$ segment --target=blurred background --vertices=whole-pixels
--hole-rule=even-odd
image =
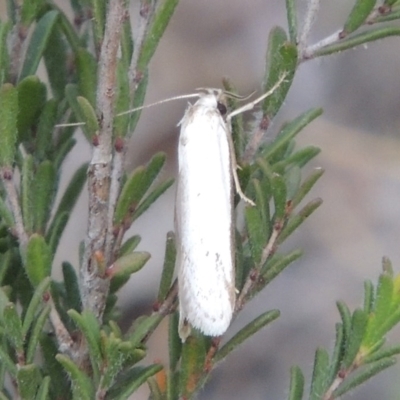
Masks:
[[[281,317],[234,353],[215,372],[214,376],[200,395],[200,399],[284,399],[287,394],[290,366],[299,364],[309,379],[315,350],[319,346],[331,349],[334,341],[334,325],[339,319],[335,304],[337,300],[345,300],[352,309],[363,303],[363,279],[376,280],[381,270],[381,257],[386,254],[393,262],[395,271],[400,272],[400,145],[399,141],[400,115],[400,51],[399,38],[394,37],[333,56],[305,62],[299,70],[287,101],[268,134],[271,139],[277,132],[282,121],[292,119],[311,107],[324,107],[324,114],[299,135],[299,145],[317,145],[323,150],[313,165],[327,170],[312,193],[312,197],[322,197],[325,203],[293,236],[287,248],[304,248],[304,256],[272,282],[261,295],[248,305],[234,322],[227,336],[231,335],[264,310],[281,309]],[[151,64],[149,86],[145,104],[175,95],[193,92],[196,87],[221,87],[222,77],[229,77],[242,95],[261,90],[268,34],[272,26],[279,25],[286,29],[285,5],[283,0],[212,0],[181,0]],[[121,293],[122,324],[128,328],[136,316],[150,311],[156,295],[162,265],[166,232],[173,229],[173,215],[175,188],[171,188],[134,226],[131,233],[143,235],[140,249],[151,252],[152,258],[143,270],[132,277],[130,283]],[[127,165],[129,169],[148,161],[152,154],[161,150],[168,152],[168,165],[164,177],[175,175],[178,127],[187,103],[183,100],[143,111],[139,126],[130,144]],[[309,41],[313,43],[340,29],[354,2],[346,0],[323,1]],[[399,368],[392,368],[347,397],[355,400],[400,399]],[[85,192],[64,236],[65,247],[58,252],[56,263],[68,260],[77,265],[78,245],[85,235],[86,197]],[[161,326],[149,344],[151,360],[166,361],[166,326]],[[62,178],[66,183],[75,167],[90,157],[90,151],[83,139],[69,160],[71,171],[66,171]],[[132,23],[135,28],[138,1],[132,1]],[[300,24],[307,3],[298,0]],[[149,393],[144,389],[132,399],[146,399]]]

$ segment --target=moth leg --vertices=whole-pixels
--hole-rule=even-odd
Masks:
[[[239,194],[240,198],[250,205],[255,206],[255,203],[245,195],[241,188],[237,172],[237,168],[239,168],[236,158],[235,151],[232,138],[231,131],[230,119],[228,119],[227,122],[227,135],[231,160],[231,166],[236,192]]]

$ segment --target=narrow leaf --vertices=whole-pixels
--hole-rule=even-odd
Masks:
[[[304,387],[304,376],[301,370],[298,366],[295,366],[291,368],[290,373],[290,386],[288,400],[301,400],[303,399]]]
[[[121,257],[115,261],[112,266],[107,272],[108,275],[111,276],[110,287],[110,292],[114,293],[122,287],[129,279],[132,274],[140,270],[150,258],[152,256],[147,252],[134,252]]]
[[[33,325],[32,331],[30,335],[27,349],[26,354],[26,363],[33,363],[35,355],[37,350],[40,337],[43,333],[44,326],[48,319],[51,309],[51,305],[47,304],[38,316]]]
[[[387,358],[375,362],[368,365],[360,369],[350,376],[335,390],[333,394],[334,398],[338,398],[347,392],[353,389],[382,371],[392,366],[396,363],[396,358]]]
[[[18,96],[17,91],[13,85],[7,83],[0,87],[0,122],[1,120],[0,129],[0,166],[11,166],[14,161],[15,151],[16,151],[17,133]]]
[[[94,108],[96,104],[97,72],[98,65],[97,62],[93,55],[87,50],[83,48],[79,48],[76,54],[76,63],[78,79],[78,87],[77,94],[86,98]]]
[[[34,399],[39,386],[41,382],[41,374],[38,366],[32,364],[27,365],[20,366],[17,374],[17,378],[18,390],[22,400],[29,400]]]
[[[116,399],[121,400],[128,400],[133,392],[137,389],[150,377],[162,370],[162,365],[156,364],[146,367],[135,367],[129,370],[124,374],[120,378],[107,393],[106,400],[112,400]]]
[[[314,55],[317,57],[323,56],[340,52],[370,42],[393,36],[400,36],[400,28],[393,26],[385,26],[369,30],[342,40],[318,50]]]
[[[175,267],[176,255],[176,247],[175,236],[173,232],[168,232],[167,235],[166,244],[163,267],[157,299],[160,303],[164,301],[171,287]]]
[[[73,266],[68,262],[62,262],[62,268],[65,288],[67,308],[76,310],[77,312],[81,312],[82,303],[81,302],[79,287],[78,278],[75,270]]]
[[[266,75],[264,83],[264,92],[269,91],[279,80],[283,75],[286,76],[284,80],[271,96],[267,97],[263,102],[262,107],[264,115],[271,119],[275,116],[283,103],[290,87],[292,83],[297,66],[297,48],[295,43],[289,42],[283,29],[279,27],[276,27],[270,31],[267,55],[267,64]]]
[[[180,0],[164,0],[160,5],[157,10],[142,46],[137,65],[138,70],[143,72],[147,67],[155,51],[160,40],[179,1]]]
[[[44,50],[44,60],[48,77],[54,99],[62,99],[64,96],[65,87],[68,82],[69,74],[68,68],[69,64],[66,42],[62,30],[61,20],[64,18],[59,18],[54,26],[50,36],[47,41],[47,44]]]
[[[39,285],[43,280],[51,274],[52,256],[50,247],[46,244],[45,240],[42,235],[37,234],[33,234],[30,238],[28,242],[26,256],[26,272],[31,283],[35,287]]]
[[[35,144],[35,151],[36,157],[39,161],[43,161],[51,158],[53,149],[53,130],[57,120],[58,104],[56,100],[50,99],[45,103],[39,119]]]
[[[43,15],[37,23],[29,43],[23,64],[19,79],[21,80],[30,75],[34,75],[37,71],[38,66],[40,61],[47,46],[48,41],[55,25],[59,14],[58,11],[52,10]]]
[[[286,146],[301,130],[316,118],[322,114],[322,109],[312,109],[307,111],[283,127],[279,134],[273,142],[265,147],[262,152],[262,156],[267,160],[272,159],[276,153],[280,152],[282,148]]]
[[[214,362],[216,363],[221,361],[230,353],[246,340],[256,333],[261,329],[276,319],[280,316],[280,312],[277,310],[273,310],[264,313],[252,321],[243,328],[231,339],[218,351],[214,358]]]
[[[22,332],[22,325],[21,320],[19,316],[13,303],[8,303],[5,307],[3,311],[4,329],[9,341],[11,342],[18,352],[23,352],[24,338]]]
[[[89,310],[85,310],[80,314],[74,310],[69,310],[68,314],[74,321],[78,326],[84,335],[88,345],[89,353],[91,360],[91,364],[93,371],[94,379],[94,383],[97,385],[100,379],[100,367],[102,362],[102,358],[100,346],[100,328],[97,320],[95,316]]]
[[[32,211],[34,222],[33,228],[36,233],[44,233],[45,227],[49,218],[52,205],[54,200],[56,187],[56,173],[54,165],[51,161],[46,160],[38,165],[34,179],[33,203],[35,206]]]
[[[138,347],[144,338],[145,338],[156,328],[163,318],[164,317],[158,314],[154,314],[149,316],[144,316],[137,319],[134,324],[133,332],[130,336],[129,339],[133,346],[134,347]]]
[[[345,34],[351,33],[358,29],[366,20],[374,8],[377,0],[356,0],[356,1],[344,25],[344,29],[343,30]]]
[[[310,400],[321,400],[321,394],[325,392],[329,383],[327,380],[328,375],[329,361],[329,356],[325,349],[320,348],[316,350],[315,356],[312,380],[310,394]]]
[[[139,244],[141,240],[141,238],[139,235],[135,235],[125,241],[121,247],[119,251],[119,256],[121,257],[128,254],[133,252]]]
[[[73,398],[83,400],[92,400],[95,394],[91,379],[69,358],[66,356],[61,354],[57,354],[56,357],[57,361],[61,364],[69,375],[71,379],[72,385]]]
[[[22,333],[25,338],[35,318],[37,313],[40,306],[43,302],[43,297],[45,293],[50,287],[51,279],[50,277],[44,279],[40,283],[35,290],[27,309],[23,320]]]
[[[30,129],[38,123],[38,119],[46,101],[46,96],[47,96],[45,84],[41,82],[37,76],[33,76],[29,75],[20,81],[17,86],[18,94],[18,101],[19,109],[17,126],[18,128],[19,140],[26,141],[31,139],[31,134]]]

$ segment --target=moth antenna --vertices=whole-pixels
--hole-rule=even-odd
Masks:
[[[194,93],[192,94],[180,95],[169,98],[145,105],[131,109],[122,112],[116,115],[116,116],[120,116],[128,114],[144,109],[148,108],[165,103],[176,100],[182,99],[186,99],[190,98],[199,97],[199,93]]]

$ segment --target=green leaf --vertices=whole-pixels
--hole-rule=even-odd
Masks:
[[[135,211],[132,216],[132,220],[136,220],[137,219],[156,201],[165,191],[171,187],[174,182],[174,179],[170,179],[161,183],[152,190],[142,201]]]
[[[298,30],[297,21],[297,12],[295,2],[295,0],[286,0],[286,8],[289,31],[290,42],[294,43],[298,42],[297,41]]]
[[[13,303],[8,303],[3,310],[3,314],[4,328],[9,341],[10,341],[19,353],[23,352],[24,339],[22,331],[22,325],[21,320],[19,316]]]
[[[365,311],[360,309],[356,309],[352,315],[351,328],[350,336],[349,336],[346,347],[343,362],[343,366],[345,369],[350,368],[358,353],[360,348],[361,343],[364,337],[364,334],[366,330],[368,320],[368,316]]]
[[[313,146],[308,146],[299,150],[279,161],[273,164],[273,172],[281,173],[291,167],[296,166],[301,168],[314,158],[320,153],[320,148]]]
[[[121,257],[113,263],[112,267],[108,273],[111,277],[110,286],[110,293],[114,293],[122,287],[129,279],[132,274],[140,270],[150,258],[152,256],[147,252],[134,252]]]
[[[30,238],[28,242],[26,254],[26,272],[31,283],[36,288],[46,277],[50,276],[51,272],[52,260],[52,256],[50,247],[46,244],[45,240],[42,235],[37,234],[33,234]]]
[[[324,47],[319,50],[315,52],[314,56],[317,57],[323,56],[340,52],[373,41],[379,40],[387,37],[396,36],[400,36],[400,28],[392,26],[386,26],[384,27],[380,27],[366,31],[337,42],[331,45]]]
[[[74,207],[86,181],[88,164],[85,163],[75,172],[68,185],[61,199],[47,233],[46,238],[51,245],[52,251],[55,252],[60,238],[67,222],[68,218]],[[60,219],[65,222],[60,227]]]
[[[36,158],[40,161],[51,158],[53,149],[53,130],[55,125],[57,121],[58,106],[58,102],[54,99],[50,99],[45,103],[39,119],[35,144],[36,148],[35,149]]]
[[[221,361],[241,344],[252,336],[264,327],[276,319],[280,316],[280,312],[277,310],[272,310],[264,313],[259,316],[244,327],[217,352],[214,358],[214,362],[216,363]]]
[[[131,106],[131,109],[135,109],[142,106],[144,101],[147,89],[148,81],[148,69],[146,68],[142,73],[142,77],[139,83],[136,88]],[[141,114],[141,110],[138,110],[130,114],[130,125],[129,129],[131,135],[135,130]]]
[[[268,239],[268,226],[260,215],[259,205],[256,201],[257,207],[251,207],[249,206],[245,207],[245,218],[247,231],[249,239],[249,243],[252,256],[253,260],[257,265],[261,260],[261,256]]]
[[[50,248],[52,254],[56,253],[62,234],[69,220],[70,214],[67,212],[63,212],[58,214],[54,217],[51,225],[51,229],[46,236],[46,240]]]
[[[373,10],[376,4],[376,0],[356,0],[356,1],[344,25],[343,33],[348,34],[353,32],[358,29],[361,25],[365,23],[367,18]]]
[[[30,363],[34,362],[35,355],[37,350],[40,337],[42,335],[44,327],[47,321],[51,310],[51,305],[47,304],[40,313],[34,323],[32,331],[30,335],[27,349],[26,354],[26,363]]]
[[[69,399],[72,398],[70,384],[70,382],[65,371],[59,362],[55,358],[58,352],[58,346],[56,343],[56,339],[48,334],[43,334],[40,338],[41,352],[44,359],[44,364],[43,373],[49,375],[51,379],[50,391],[52,396],[50,398],[58,399],[65,398]]]
[[[69,153],[76,143],[76,140],[72,138],[69,138],[64,141],[62,141],[56,149],[55,148],[56,152],[54,159],[54,163],[57,170],[59,170],[60,169],[65,158]]]
[[[310,191],[318,180],[323,175],[325,171],[321,168],[317,168],[306,178],[292,198],[292,204],[293,208],[300,204],[300,203]]]
[[[267,284],[273,280],[276,276],[292,263],[301,257],[303,253],[301,250],[294,250],[286,255],[276,258],[271,258],[264,266],[261,271],[265,284]]]
[[[26,141],[30,139],[30,129],[38,123],[38,119],[46,101],[46,88],[45,84],[41,82],[37,76],[27,76],[19,82],[17,86],[18,94],[18,101],[19,109],[17,125],[19,137],[20,141]]]
[[[180,372],[180,380],[179,384],[181,397],[186,398],[190,398],[197,392],[198,386],[197,386],[199,377],[202,375],[206,358],[207,348],[208,347],[206,341],[210,341],[209,340],[192,329],[192,334],[188,337],[183,345],[182,352]]]
[[[297,214],[290,217],[285,227],[279,236],[278,240],[278,244],[283,243],[286,239],[288,237],[310,216],[315,210],[319,208],[322,203],[322,199],[318,198],[311,201],[304,206]]]
[[[0,87],[0,122],[1,120],[0,129],[0,166],[6,166],[11,167],[14,160],[16,148],[17,136],[17,126],[18,104],[18,94],[16,89],[13,85],[6,83]]]
[[[179,322],[179,314],[176,310],[175,312],[169,315],[169,323],[168,338],[169,360],[169,365],[171,373],[177,370],[182,350],[182,342],[179,336],[179,328],[178,330]]]
[[[99,126],[96,114],[93,108],[90,103],[85,97],[79,96],[76,99],[81,109],[81,113],[79,114],[83,117],[83,121],[90,136],[91,137],[93,137],[98,134],[99,128]]]
[[[45,293],[50,287],[51,279],[50,277],[44,279],[40,283],[35,290],[28,307],[25,314],[23,321],[22,330],[23,337],[26,336],[38,312],[39,307],[43,302],[43,297]]]
[[[142,199],[159,174],[166,160],[166,155],[163,153],[157,153],[151,160],[146,168],[141,166],[135,169],[129,178],[128,178],[123,187],[116,208],[114,219],[115,223],[119,225],[123,223],[124,219],[133,214]]]
[[[363,359],[363,364],[367,364],[381,360],[387,358],[400,354],[400,345],[394,345],[387,348],[379,349],[376,351],[368,355]]]
[[[5,224],[8,228],[13,228],[14,226],[14,218],[11,212],[2,197],[0,197],[0,214],[1,222]],[[1,279],[0,281],[1,283]]]
[[[132,343],[133,347],[139,346],[143,339],[144,339],[156,328],[163,318],[163,316],[159,314],[152,314],[154,315],[140,317],[134,322],[133,327],[133,333],[129,337],[129,341]]]
[[[337,322],[335,326],[336,330],[336,334],[335,343],[332,355],[328,381],[332,382],[337,374],[341,365],[345,351],[345,342],[343,324]]]
[[[128,355],[122,351],[121,347],[127,344],[131,348],[131,343],[123,343],[121,339],[115,337],[114,334],[111,334],[107,337],[103,331],[102,334],[102,346],[104,355],[105,367],[102,372],[101,389],[106,390],[111,387],[114,382],[117,375],[121,370],[124,363]]]
[[[329,368],[329,356],[325,349],[318,348],[315,354],[313,373],[309,400],[321,400],[321,394],[325,393],[327,386],[330,382],[327,381],[328,375],[327,373]]]
[[[69,104],[71,108],[78,123],[82,123],[81,128],[85,136],[89,143],[92,143],[94,138],[93,136],[93,132],[90,131],[85,123],[85,116],[81,107],[77,99],[79,95],[78,86],[74,84],[68,84],[65,89],[65,94]]]
[[[9,352],[6,345],[4,343],[0,343],[0,359],[1,365],[3,365],[6,367],[7,371],[11,376],[11,377],[15,379],[17,375],[18,369],[14,362],[8,354]]]
[[[132,29],[131,25],[130,18],[125,18],[123,23],[121,39],[121,50],[122,60],[124,61],[125,65],[130,65],[133,54],[134,47],[134,43],[132,33]]]
[[[62,365],[70,377],[72,385],[73,399],[86,400],[91,400],[95,398],[95,391],[91,380],[86,373],[79,368],[71,359],[66,356],[61,354],[57,354],[56,357],[57,361]]]
[[[178,330],[179,322],[179,314],[176,310],[174,313],[170,314],[169,319],[168,345],[169,353],[169,371],[167,375],[167,399],[171,399],[171,400],[179,398],[179,361],[181,356],[182,348],[182,342],[179,336]]]
[[[333,398],[338,398],[347,392],[358,386],[364,382],[368,380],[380,372],[392,366],[396,363],[396,358],[387,358],[375,362],[368,365],[358,370],[353,374],[348,377],[344,381],[333,393]]]
[[[56,172],[53,163],[47,160],[38,165],[34,179],[33,202],[35,206],[31,211],[33,214],[34,224],[33,228],[36,233],[44,233],[45,228],[49,218],[52,205],[55,197],[56,181]]]
[[[78,89],[76,94],[82,96],[88,100],[92,107],[96,107],[97,71],[98,65],[94,56],[87,50],[83,48],[79,48],[76,54],[76,64],[78,79]]]
[[[298,366],[293,366],[290,371],[290,386],[288,400],[301,400],[303,399],[304,387],[304,376],[301,370]]]
[[[336,304],[342,320],[343,329],[344,343],[346,343],[349,339],[350,334],[351,330],[351,313],[348,307],[344,302],[338,301]]]
[[[81,312],[82,305],[80,295],[78,279],[76,272],[73,266],[68,262],[63,262],[62,267],[66,297],[67,308],[76,310],[77,312]]]
[[[176,257],[176,247],[175,236],[173,232],[168,232],[167,235],[166,244],[163,267],[157,299],[159,303],[164,301],[171,287],[174,273]]]
[[[128,72],[129,70],[129,64],[127,64],[121,60],[118,60],[117,69],[117,86],[115,106],[115,115],[117,115],[114,119],[114,132],[116,137],[122,137],[126,136],[129,132],[130,114],[118,115],[120,113],[126,111],[130,108],[131,96],[129,86]]]
[[[1,21],[0,24],[0,84],[2,84],[6,81],[9,74],[10,60],[7,44],[8,36],[12,26],[11,21],[5,22]]]
[[[28,232],[33,232],[33,210],[34,206],[33,201],[34,179],[34,160],[32,156],[28,154],[23,160],[22,170],[21,177],[21,197],[22,213],[25,230]]]
[[[138,60],[137,69],[142,72],[146,69],[168,24],[170,20],[179,1],[180,0],[164,0],[157,9],[150,27],[148,31],[142,46]]]
[[[100,346],[100,328],[97,319],[94,314],[87,310],[84,310],[81,315],[75,310],[69,310],[68,314],[74,321],[78,326],[82,332],[86,340],[88,346],[92,369],[93,369],[94,381],[96,387],[100,380],[100,367],[102,363],[102,356]]]
[[[119,256],[121,257],[128,254],[133,252],[139,244],[141,240],[141,238],[139,235],[135,235],[125,241],[121,247],[119,251]]]
[[[22,400],[30,400],[34,399],[37,391],[42,379],[39,367],[33,364],[23,365],[18,369],[17,378],[18,390]]]
[[[113,386],[107,393],[106,400],[112,400],[116,399],[121,400],[128,400],[133,392],[137,389],[150,377],[162,370],[162,365],[156,364],[146,367],[136,367],[132,368],[125,373],[121,375],[117,381]]]
[[[90,2],[91,6],[91,10],[93,14],[93,27],[95,42],[97,46],[100,46],[103,40],[105,26],[106,16],[106,5],[107,3],[101,0],[91,0]]]
[[[21,14],[21,22],[25,27],[29,27],[30,24],[35,20],[38,15],[41,8],[45,4],[45,0],[29,0],[31,1],[24,2],[21,4],[21,8],[20,12]]]
[[[4,286],[5,282],[4,281],[10,269],[10,268],[13,264],[14,259],[13,258],[13,251],[10,249],[5,252],[1,254],[0,255],[0,287]],[[1,306],[0,308],[0,316],[1,314]],[[0,322],[1,320],[1,315],[0,317]],[[0,296],[1,298],[1,293]],[[1,305],[1,300],[0,303]]]
[[[43,378],[43,379],[38,390],[35,400],[48,400],[49,398],[50,378],[51,377],[47,376]]]
[[[52,93],[55,99],[62,99],[64,96],[65,87],[68,82],[69,77],[68,66],[69,62],[66,43],[63,35],[61,21],[62,18],[59,18],[50,35],[43,53],[45,65],[51,88]]]
[[[368,315],[372,310],[372,309],[374,302],[374,290],[373,285],[371,281],[368,280],[364,282],[364,310]]]
[[[267,160],[271,159],[278,153],[306,126],[316,118],[322,114],[322,109],[311,109],[302,114],[298,117],[284,126],[278,135],[275,140],[265,147],[262,151],[262,157]]]
[[[52,10],[43,15],[37,23],[33,33],[27,46],[27,50],[20,75],[19,79],[21,80],[36,73],[40,61],[46,48],[56,22],[59,15],[58,11]]]
[[[270,120],[274,117],[282,105],[285,99],[294,78],[295,72],[297,68],[297,47],[295,43],[288,41],[285,31],[281,27],[276,27],[270,31],[267,55],[267,64],[266,75],[264,83],[264,92],[269,91],[279,80],[285,74],[285,79],[274,92],[264,100],[262,106],[263,112]]]
[[[286,211],[287,192],[286,185],[285,181],[281,175],[274,174],[271,180],[271,190],[274,201],[274,207],[275,211],[274,216],[275,221],[281,221],[285,217]]]

